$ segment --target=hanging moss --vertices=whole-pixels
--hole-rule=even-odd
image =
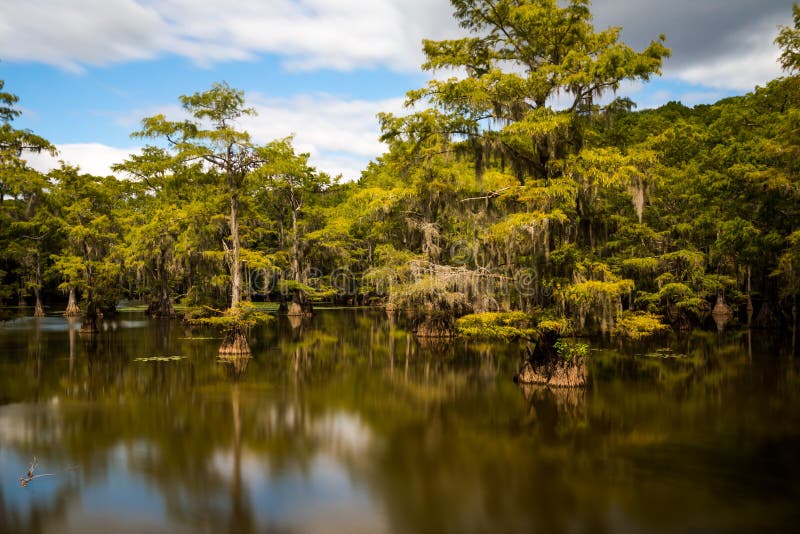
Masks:
[[[566,299],[578,319],[580,329],[585,329],[587,318],[591,318],[599,325],[601,333],[606,333],[612,330],[618,317],[622,311],[622,296],[631,292],[635,286],[632,280],[599,281],[594,279],[569,286],[566,291]]]
[[[388,308],[402,310],[410,317],[415,333],[422,337],[451,337],[457,335],[456,319],[470,312],[483,311],[490,307],[496,308],[496,304],[491,297],[487,297],[487,282],[496,275],[478,270],[434,264],[429,262],[410,262],[410,276],[415,281],[396,287],[390,296]]]

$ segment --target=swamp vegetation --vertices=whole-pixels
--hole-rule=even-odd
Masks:
[[[147,116],[133,135],[150,144],[114,166],[115,176],[93,176],[66,164],[43,175],[25,161],[31,152],[56,152],[52,143],[14,125],[19,99],[0,82],[0,479],[0,529],[4,532],[107,532],[111,525],[147,532],[359,532],[786,531],[796,526],[800,473],[800,375],[796,335],[800,289],[800,6],[776,40],[785,75],[744,95],[690,108],[676,101],[645,111],[615,93],[621,83],[657,77],[670,53],[663,35],[639,52],[619,41],[620,30],[593,28],[589,0],[451,0],[464,37],[423,43],[430,83],[407,93],[407,113],[378,116],[386,149],[352,183],[316,170],[288,138],[257,144],[240,124],[250,113],[244,93],[224,83],[180,98],[183,117]]]
[[[0,324],[0,520],[4,533],[101,533],[113,528],[142,532],[450,532],[791,531],[796,523],[799,488],[800,368],[787,340],[766,331],[691,331],[654,342],[627,343],[624,348],[595,344],[587,363],[588,388],[555,388],[509,381],[519,364],[519,347],[514,343],[456,339],[440,347],[414,336],[408,323],[392,321],[381,310],[319,308],[296,327],[288,315],[251,329],[251,358],[218,359],[219,333],[209,326],[193,332],[178,321],[148,319],[140,312],[120,311],[98,336],[79,335],[77,321],[65,317],[23,318]],[[34,474],[53,474],[19,485],[34,457],[39,461]]]
[[[37,317],[69,298],[67,315],[83,314],[82,331],[97,331],[97,317],[113,315],[119,299],[145,301],[153,317],[174,317],[179,303],[193,320],[218,321],[226,328],[222,354],[247,354],[246,324],[267,318],[240,309],[245,302],[274,301],[295,316],[309,316],[315,302],[386,305],[389,310],[412,316],[415,333],[424,337],[454,336],[459,316],[492,312],[527,314],[526,328],[572,335],[597,334],[637,338],[672,328],[735,324],[795,330],[800,289],[800,97],[797,5],[794,26],[781,28],[777,41],[786,75],[748,94],[690,108],[676,102],[638,112],[633,101],[612,96],[621,83],[656,77],[669,54],[663,35],[639,52],[619,41],[619,28],[594,29],[588,1],[453,1],[454,15],[466,32],[462,39],[423,42],[426,69],[438,75],[424,87],[407,93],[408,114],[378,116],[388,151],[370,164],[356,182],[343,182],[309,166],[307,154],[296,154],[290,137],[258,146],[238,124],[249,113],[243,93],[223,83],[179,99],[188,120],[148,117],[134,136],[154,142],[114,167],[118,176],[94,177],[66,164],[45,175],[31,169],[24,158],[31,151],[54,151],[50,142],[12,126],[18,97],[3,91],[0,142],[0,303],[30,305]],[[554,95],[567,104],[553,107]]]

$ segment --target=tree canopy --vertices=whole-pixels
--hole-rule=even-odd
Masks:
[[[458,39],[424,42],[425,70],[449,74],[408,93],[408,115],[379,115],[386,152],[366,167],[358,181],[344,184],[311,167],[308,154],[296,153],[290,137],[257,144],[238,122],[251,112],[243,92],[223,83],[179,99],[188,118],[173,121],[161,115],[145,118],[136,136],[154,143],[114,167],[122,178],[89,176],[66,164],[44,176],[28,167],[23,156],[29,150],[54,150],[48,141],[9,125],[18,114],[15,95],[0,91],[0,241],[0,301],[58,301],[64,293],[81,293],[85,310],[110,309],[119,298],[144,300],[153,315],[174,316],[179,304],[193,317],[224,309],[230,322],[249,313],[249,301],[271,300],[307,313],[310,301],[375,304],[407,309],[418,333],[454,333],[457,315],[486,312],[524,312],[527,326],[545,332],[597,332],[638,337],[667,323],[679,328],[732,322],[765,326],[796,325],[800,274],[800,85],[798,81],[798,6],[793,6],[794,26],[780,28],[777,41],[786,75],[741,96],[691,108],[676,102],[638,112],[630,99],[613,98],[622,81],[656,77],[669,53],[662,35],[640,52],[619,41],[620,28],[595,29],[587,0],[453,0],[454,15],[466,34]]]

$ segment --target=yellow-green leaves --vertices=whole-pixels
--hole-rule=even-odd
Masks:
[[[539,338],[539,331],[533,327],[533,319],[530,315],[520,312],[488,312],[476,314],[470,314],[460,318],[456,322],[457,331],[461,336],[483,339],[496,339],[508,341],[516,339],[526,339],[533,340]]]
[[[669,331],[670,327],[662,322],[662,318],[655,314],[644,312],[624,312],[617,320],[615,325],[612,331],[612,335],[633,340],[634,341]]]
[[[775,42],[781,49],[781,54],[779,60],[783,68],[790,73],[797,73],[800,69],[800,7],[796,2],[793,6],[793,27],[785,26],[781,26],[779,35],[776,37]]]
[[[438,151],[449,150],[451,143],[464,141],[481,146],[487,157],[498,157],[508,160],[520,182],[528,177],[543,178],[550,176],[553,168],[548,164],[581,147],[581,117],[596,112],[593,100],[616,88],[625,79],[646,79],[660,72],[662,59],[670,54],[659,39],[640,53],[618,41],[619,28],[595,32],[586,0],[573,0],[565,5],[555,0],[452,0],[456,18],[470,35],[464,38],[440,41],[425,40],[423,46],[427,59],[422,68],[428,70],[454,70],[467,75],[433,80],[425,88],[408,92],[408,105],[429,105],[430,109],[417,111],[406,117],[381,116],[383,139],[413,141],[418,146],[435,139]],[[553,112],[551,99],[558,93],[572,101],[565,111]],[[476,165],[479,169],[485,156],[479,156]]]

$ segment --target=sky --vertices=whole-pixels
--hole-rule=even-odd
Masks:
[[[310,153],[315,168],[346,180],[357,179],[365,165],[386,149],[379,141],[378,112],[402,113],[405,91],[424,86],[431,74],[422,72],[421,40],[462,37],[448,0],[104,0],[4,0],[0,16],[0,79],[6,80],[5,90],[17,95],[22,116],[13,123],[48,139],[60,149],[57,157],[30,155],[31,166],[46,172],[61,159],[95,175],[110,174],[110,165],[122,161],[144,143],[130,138],[144,117],[163,112],[169,118],[180,118],[179,96],[205,90],[220,80],[246,92],[247,103],[259,113],[241,123],[260,144],[293,134],[296,149]],[[618,94],[632,98],[641,110],[675,100],[691,106],[745,93],[781,75],[773,42],[780,25],[791,25],[791,0],[593,0],[594,27],[622,26],[621,40],[639,50],[663,33],[673,54],[664,65],[662,76],[647,83],[626,83]]]

